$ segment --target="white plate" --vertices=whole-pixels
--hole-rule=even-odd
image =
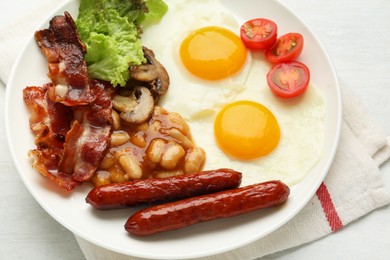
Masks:
[[[204,223],[183,229],[142,238],[135,238],[128,235],[123,227],[126,220],[134,210],[129,209],[106,212],[96,212],[85,201],[85,197],[90,187],[85,185],[68,194],[58,192],[57,187],[32,169],[30,160],[27,156],[27,152],[34,147],[34,137],[30,131],[28,122],[29,114],[22,98],[22,91],[26,86],[39,85],[48,82],[47,73],[47,62],[33,39],[33,33],[13,69],[7,89],[6,100],[6,126],[9,144],[14,162],[23,181],[33,196],[46,211],[61,224],[79,236],[102,247],[128,255],[148,258],[171,259],[200,257],[225,252],[247,244],[265,236],[278,228],[298,213],[315,193],[325,176],[332,162],[338,143],[341,121],[341,100],[337,78],[328,56],[319,42],[310,30],[290,11],[276,1],[245,1],[225,0],[221,2],[234,12],[240,20],[258,17],[266,17],[275,21],[281,29],[280,34],[292,31],[301,32],[305,38],[305,48],[301,58],[311,69],[312,81],[324,95],[326,107],[324,156],[310,174],[301,182],[291,188],[291,194],[288,202],[281,208],[264,210],[237,217]],[[47,28],[49,20],[55,15],[68,11],[76,18],[78,10],[78,1],[74,0],[68,2],[50,15],[39,28]]]

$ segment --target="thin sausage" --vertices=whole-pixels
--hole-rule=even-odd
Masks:
[[[134,235],[139,236],[143,236],[161,232],[178,229],[198,223],[212,220],[220,218],[225,218],[243,214],[256,210],[281,204],[286,201],[290,193],[289,187],[280,181],[270,181],[243,187],[185,199],[174,202],[162,204],[147,208],[139,211],[130,216],[125,225],[125,230]]]
[[[166,178],[161,178],[138,180],[122,183],[110,184],[94,188],[89,193],[86,198],[86,202],[90,204],[97,209],[114,209],[127,207],[145,203],[149,203],[176,200],[215,192],[223,190],[235,188],[241,184],[242,173],[229,169],[216,169],[218,170],[205,171],[197,173],[170,177]]]

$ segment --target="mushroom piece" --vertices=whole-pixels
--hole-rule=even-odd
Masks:
[[[130,74],[132,79],[142,82],[145,82],[149,84],[150,91],[151,91],[155,99],[155,103],[157,103],[160,96],[164,95],[167,91],[169,87],[170,81],[169,76],[166,70],[162,64],[156,59],[153,51],[145,47],[143,47],[144,56],[148,63],[136,66],[130,66]]]
[[[113,108],[121,113],[118,115],[125,121],[129,123],[135,124],[139,124],[144,122],[151,118],[154,108],[154,99],[149,89],[141,86],[136,86],[133,90],[129,96],[116,95],[113,99]]]

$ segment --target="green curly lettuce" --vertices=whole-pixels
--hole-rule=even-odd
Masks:
[[[163,17],[167,10],[167,5],[161,0],[81,0],[76,25],[81,39],[87,47],[87,51],[84,57],[88,66],[88,72],[90,77],[111,82],[115,86],[124,86],[130,77],[128,69],[130,65],[139,65],[146,62],[142,49],[142,44],[140,40],[140,27],[145,24],[157,22]]]

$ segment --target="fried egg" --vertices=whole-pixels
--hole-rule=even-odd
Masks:
[[[238,35],[240,25],[232,15],[215,0],[196,0],[184,1],[166,0],[169,7],[168,11],[159,23],[145,29],[141,40],[145,46],[153,50],[156,56],[168,71],[171,82],[169,92],[163,97],[164,108],[177,110],[187,121],[210,114],[214,114],[227,102],[234,100],[238,93],[242,91],[251,66],[251,53],[245,49]],[[216,50],[223,54],[229,52],[229,44],[235,44],[239,50],[233,56],[233,64],[227,64],[226,60],[212,61],[211,55],[215,55]],[[207,42],[199,43],[202,34],[210,36],[209,41],[213,37],[225,43],[213,48]],[[205,59],[194,59],[194,55],[203,55]],[[183,47],[186,41],[193,49]],[[194,39],[191,44],[189,39],[191,35]],[[215,71],[210,71],[212,67],[217,67]],[[240,66],[233,68],[238,62]],[[181,56],[184,56],[184,63]],[[227,70],[229,74],[224,74]]]
[[[168,71],[171,82],[168,92],[160,101],[160,105],[169,111],[180,113],[190,126],[193,138],[196,144],[205,150],[206,156],[205,170],[221,168],[231,168],[243,173],[242,185],[278,179],[291,186],[303,179],[321,158],[323,149],[325,105],[320,91],[312,84],[302,96],[292,99],[284,99],[274,96],[267,86],[266,75],[270,67],[261,53],[251,53],[243,47],[238,35],[240,26],[234,15],[216,0],[194,0],[186,1],[166,0],[169,10],[160,23],[145,29],[142,40],[144,45],[153,50],[156,56]]]

